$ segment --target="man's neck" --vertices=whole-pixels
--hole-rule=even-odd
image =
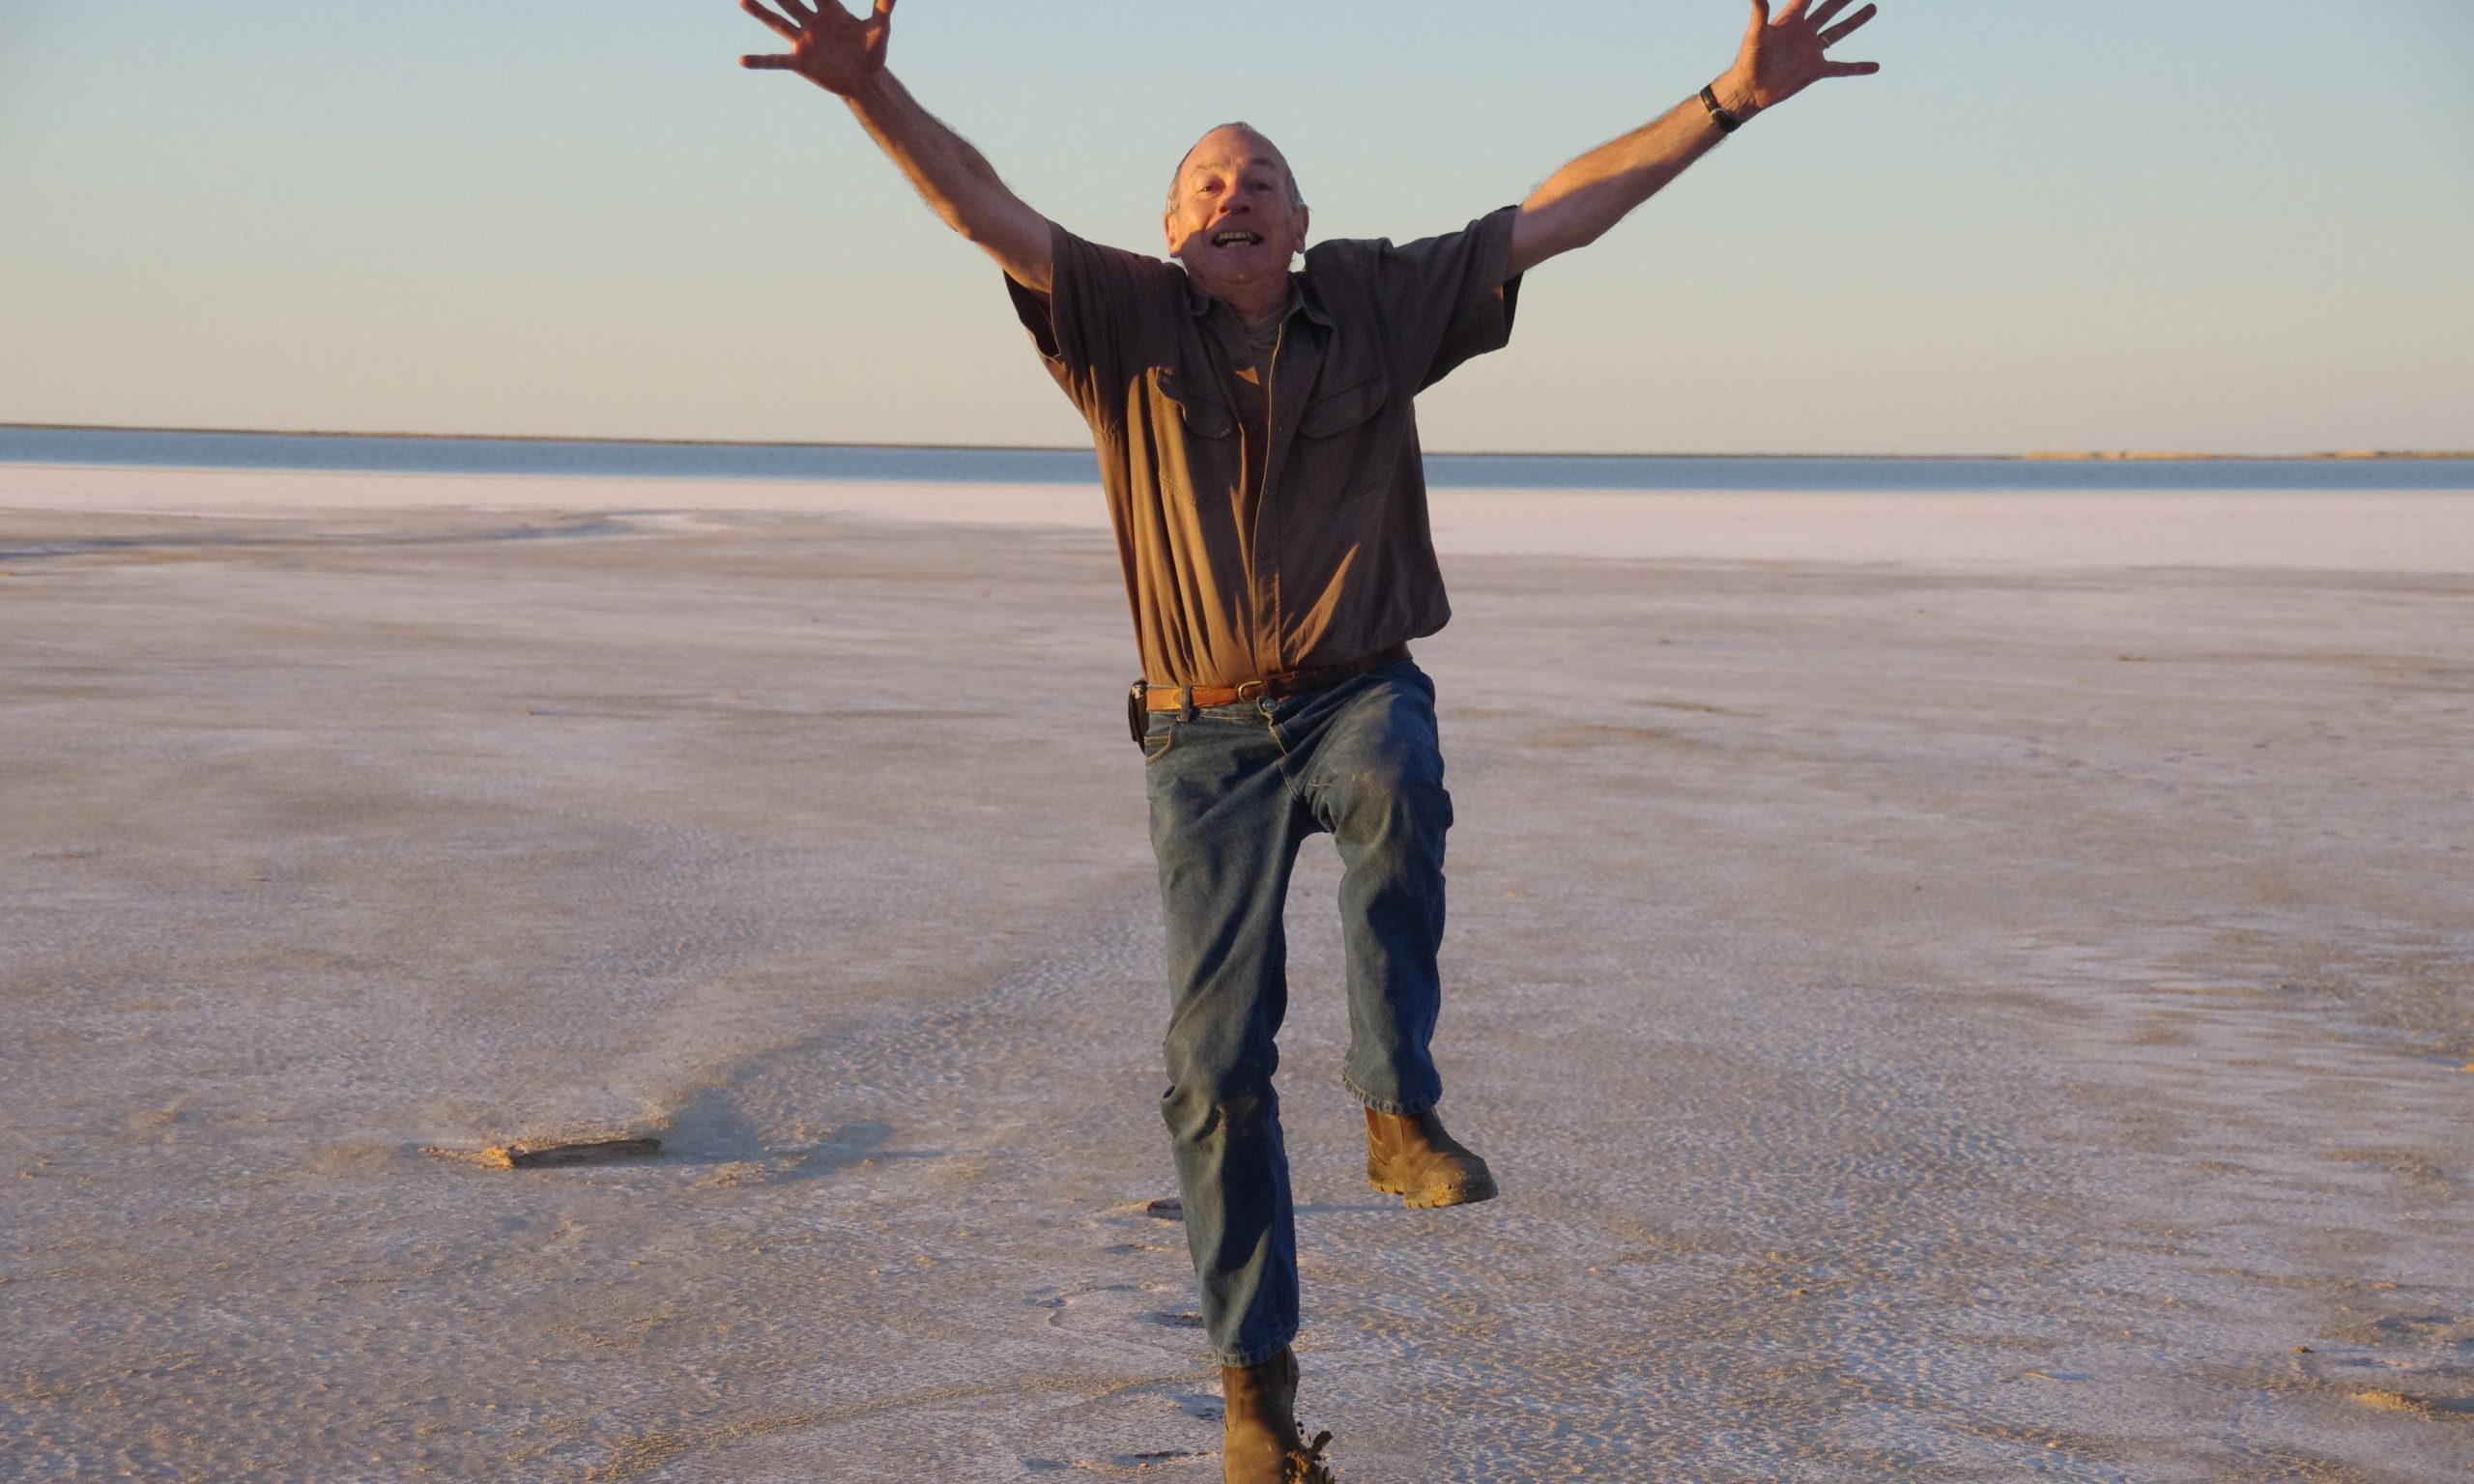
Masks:
[[[1287,274],[1276,278],[1246,284],[1231,285],[1214,294],[1234,312],[1244,326],[1251,329],[1279,320],[1289,306],[1293,288]]]

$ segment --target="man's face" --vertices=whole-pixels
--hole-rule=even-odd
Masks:
[[[1178,173],[1175,193],[1164,222],[1168,248],[1205,292],[1284,276],[1293,256],[1304,249],[1308,212],[1294,203],[1288,166],[1274,145],[1250,129],[1223,127],[1204,136],[1191,151]]]

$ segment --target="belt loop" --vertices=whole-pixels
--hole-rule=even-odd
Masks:
[[[1177,688],[1182,705],[1182,720],[1189,723],[1197,719],[1197,709],[1194,700],[1194,686],[1188,685]]]

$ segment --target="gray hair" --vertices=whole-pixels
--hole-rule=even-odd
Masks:
[[[1293,172],[1283,155],[1280,155],[1291,207],[1302,211],[1306,209],[1307,203]],[[1184,164],[1194,150],[1191,146],[1186,156],[1182,157],[1167,191],[1166,210],[1171,215],[1177,210],[1180,198]],[[1196,139],[1196,146],[1211,133],[1230,128],[1243,129],[1269,144],[1268,136],[1245,121],[1231,121],[1214,127]]]

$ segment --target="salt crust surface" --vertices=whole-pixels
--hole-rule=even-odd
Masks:
[[[1435,541],[1443,554],[1944,564],[2260,567],[2385,571],[2474,572],[2474,492],[2029,493],[1864,495],[1797,492],[1576,492],[1445,489],[1430,494]],[[168,470],[0,465],[0,508],[244,515],[283,511],[447,507],[503,511],[789,512],[922,523],[1106,530],[1106,514],[1094,488],[1077,486],[647,480]]]
[[[0,1478],[992,1481],[1216,1478],[1214,1375],[1200,1354],[1155,1113],[1158,932],[1135,751],[1122,739],[1123,600],[1088,492],[825,490],[769,508],[748,487],[0,469]],[[1507,1196],[1471,1210],[1410,1213],[1366,1190],[1337,1065],[1345,1036],[1329,846],[1309,845],[1292,901],[1295,994],[1283,1075],[1309,1288],[1305,1407],[1350,1482],[1958,1479],[2431,1481],[2474,1467],[2474,860],[2465,760],[2474,681],[2466,501],[2446,497],[2191,497],[2092,509],[2022,498],[1444,496],[1436,503],[1458,616],[1419,653],[1438,680],[1456,804],[1444,1055],[1453,1126],[1495,1159]],[[602,1169],[494,1171],[420,1154],[537,1135],[659,1131],[662,1158]]]

